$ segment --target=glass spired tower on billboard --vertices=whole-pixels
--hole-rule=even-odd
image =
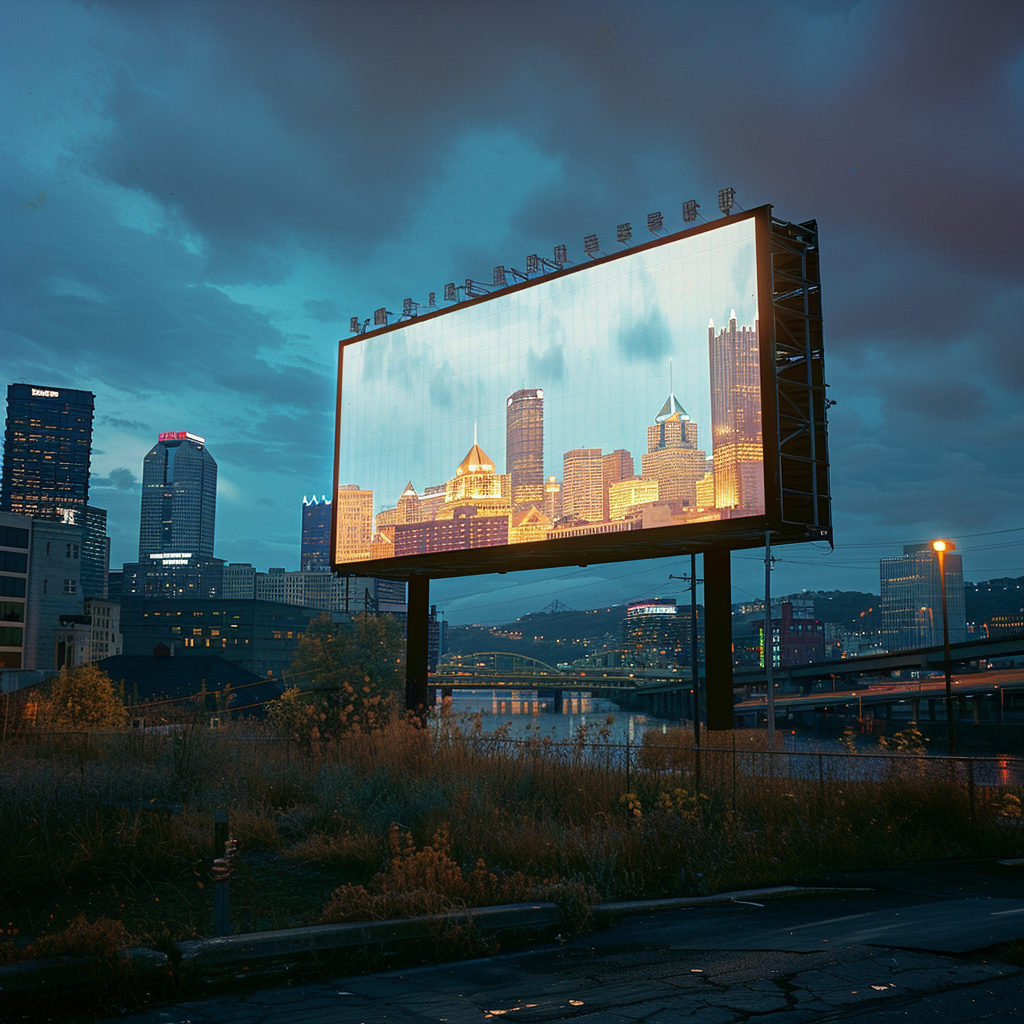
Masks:
[[[774,484],[766,483],[765,454],[775,437],[765,435],[762,376],[771,365],[759,327],[759,309],[771,303],[767,207],[531,280],[354,337],[340,344],[335,500],[358,492],[363,501],[336,518],[332,563],[341,570],[400,576],[413,572],[440,575],[651,556],[665,541],[760,537],[774,510]]]

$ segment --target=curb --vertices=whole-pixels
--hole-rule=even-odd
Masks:
[[[561,912],[555,903],[542,902],[467,909],[442,915],[385,921],[313,926],[177,943],[181,958],[179,970],[200,983],[237,982],[311,969],[324,969],[344,957],[350,967],[353,960],[378,966],[385,962],[428,955],[447,940],[457,949],[460,945],[472,947],[478,956],[480,940],[512,945],[553,939],[563,926]]]
[[[539,902],[467,909],[447,914],[396,920],[311,926],[176,943],[175,964],[166,954],[141,948],[127,952],[124,976],[136,985],[167,985],[176,977],[204,988],[271,984],[280,978],[333,969],[349,971],[355,966],[374,971],[429,958],[449,943],[452,959],[481,955],[481,945],[499,942],[506,949],[557,938],[565,923],[555,903]],[[0,966],[0,1001],[65,1000],[91,995],[110,984],[112,974],[92,959],[64,957]],[[806,887],[784,886],[699,897],[608,903],[595,906],[592,917],[597,927],[609,927],[625,917],[740,902],[866,890],[846,887]]]
[[[814,887],[781,886],[759,889],[744,890],[701,897],[684,897],[655,900],[629,901],[600,904],[592,911],[596,922],[609,926],[626,917],[635,916],[733,903],[749,903],[755,900],[788,897],[822,895],[837,893],[873,891],[869,888],[847,887]]]

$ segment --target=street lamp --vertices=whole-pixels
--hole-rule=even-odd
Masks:
[[[945,569],[945,552],[956,550],[955,542],[938,538],[932,542],[932,549],[936,552],[939,567],[943,634],[948,746],[949,757],[956,756],[956,731],[951,690],[951,669]]]

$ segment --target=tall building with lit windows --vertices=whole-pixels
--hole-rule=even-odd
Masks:
[[[91,392],[62,388],[16,383],[8,386],[2,482],[0,489],[0,510],[33,518],[74,521],[67,513],[84,510],[88,504],[92,430],[95,395]]]
[[[563,455],[563,473],[561,491],[563,516],[574,516],[584,521],[593,523],[602,522],[604,518],[604,466],[601,448],[582,448],[569,450]]]
[[[670,394],[647,431],[648,451],[641,456],[642,478],[648,481],[656,481],[658,486],[658,498],[663,501],[678,500],[687,506],[697,506],[697,483],[706,474],[706,456],[704,451],[698,448],[698,428],[674,394]]]
[[[194,558],[209,558],[213,557],[217,483],[217,464],[207,448],[203,437],[184,431],[160,432],[157,443],[145,456],[143,464],[139,554],[139,562],[146,562],[151,555],[162,553],[187,553]]]
[[[603,512],[606,521],[611,518],[609,501],[610,489],[613,485],[634,479],[634,462],[632,454],[626,449],[617,449],[602,456],[603,478],[602,482],[604,507]]]
[[[303,497],[302,514],[300,569],[306,571],[329,570],[331,562],[330,555],[330,544],[332,504],[324,495],[318,500],[315,494],[310,498]]]
[[[883,641],[889,651],[895,651],[937,646],[943,643],[941,588],[938,557],[928,544],[904,546],[904,555],[880,559],[880,572],[882,625]],[[950,642],[959,642],[967,639],[965,600],[961,555],[955,552],[945,554],[946,595]]]
[[[335,495],[335,502],[337,521],[337,531],[335,541],[335,561],[340,563],[371,558],[371,544],[373,540],[373,490],[362,490],[357,484],[340,485]]]
[[[544,394],[542,389],[519,389],[506,399],[506,471],[510,478],[511,494],[514,507],[534,505],[539,508],[543,503],[545,486],[543,444],[543,406]]]
[[[716,334],[713,320],[709,322],[708,335],[710,366],[712,427],[712,449],[714,465],[715,503],[719,509],[733,509],[746,514],[759,514],[765,509],[759,355],[758,321],[751,327],[739,327],[733,310],[727,326]]]

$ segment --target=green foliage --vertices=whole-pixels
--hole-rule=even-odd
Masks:
[[[117,729],[127,726],[128,715],[122,698],[114,688],[108,675],[90,663],[73,669],[63,669],[53,686],[49,697],[41,700],[36,721],[39,728],[76,730],[89,729]]]
[[[399,623],[391,616],[356,615],[351,624],[336,623],[326,614],[312,621],[300,637],[290,670],[298,685],[287,691],[269,710],[271,721],[281,734],[305,741],[309,738],[332,739],[351,729],[372,729],[389,720],[398,708],[403,687],[402,657],[404,640]]]

